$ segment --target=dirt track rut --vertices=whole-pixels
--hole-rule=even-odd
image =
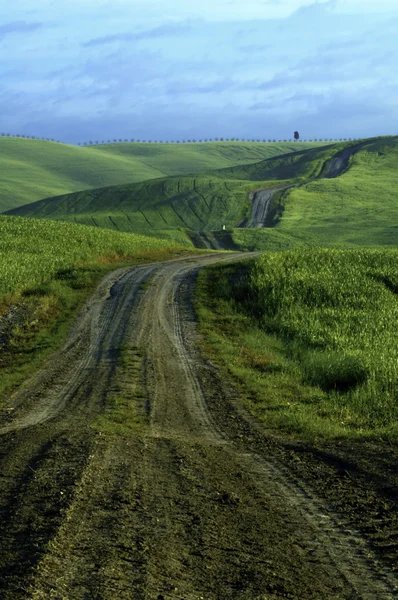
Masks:
[[[16,409],[1,430],[1,471],[2,557],[0,561],[1,598],[55,598],[215,600],[222,599],[386,599],[396,597],[397,577],[376,559],[361,536],[353,530],[290,471],[266,443],[262,451],[253,442],[254,430],[236,395],[199,354],[192,297],[196,271],[203,265],[248,255],[207,256],[125,269],[106,277],[79,318],[66,344],[47,366],[12,399]],[[119,386],[115,376],[121,346],[135,351],[140,369],[130,376],[139,379],[143,392],[131,398],[131,409],[144,417],[131,434],[101,435],[90,426],[105,409],[107,395]]]

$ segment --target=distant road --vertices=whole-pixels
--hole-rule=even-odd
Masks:
[[[248,222],[240,225],[240,227],[255,228],[261,228],[265,227],[271,201],[276,193],[293,187],[297,187],[303,184],[292,184],[288,185],[269,188],[262,188],[251,193],[252,195],[252,211],[251,216]],[[343,174],[348,168],[350,158],[369,142],[366,141],[342,150],[335,155],[326,165],[318,178],[312,178],[308,180],[310,182],[316,179],[327,178],[334,178]]]

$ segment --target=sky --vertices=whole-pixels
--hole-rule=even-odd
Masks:
[[[398,134],[398,0],[203,0],[191,3],[185,0],[14,0],[0,5],[0,132],[50,138],[73,144],[119,138],[163,141],[212,138],[291,139],[297,129],[302,139],[363,137]]]

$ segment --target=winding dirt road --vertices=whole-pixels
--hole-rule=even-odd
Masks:
[[[297,187],[303,184],[294,184],[292,185],[283,185],[271,188],[263,188],[250,192],[250,198],[252,201],[252,210],[251,215],[247,223],[245,220],[244,225],[238,225],[239,227],[258,228],[265,228],[271,200],[277,192],[286,190],[293,187]],[[344,149],[336,154],[333,158],[326,163],[319,177],[315,178],[310,178],[307,183],[320,178],[334,178],[342,175],[347,169],[349,165],[349,161],[351,157],[369,143],[365,141]]]
[[[194,281],[199,268],[216,262],[249,258],[247,254],[213,255],[118,270],[105,278],[83,310],[66,343],[39,374],[10,399],[11,415],[4,418],[0,428],[2,547],[0,562],[0,597],[6,599],[72,599],[196,600],[343,599],[386,600],[397,596],[398,576],[377,560],[364,539],[290,470],[281,452],[241,406],[237,394],[199,353],[193,306]],[[126,397],[138,423],[130,430],[110,433],[91,426],[102,417],[111,394]],[[121,369],[121,353],[127,349],[131,359],[127,368]]]
[[[296,186],[290,185],[287,185],[264,189],[255,190],[252,194],[252,213],[245,227],[250,228],[265,228],[267,217],[271,200],[278,191],[282,191]]]

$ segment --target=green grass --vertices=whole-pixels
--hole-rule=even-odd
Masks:
[[[259,163],[211,171],[200,174],[162,178],[124,185],[107,187],[95,190],[89,190],[47,199],[13,210],[12,214],[31,217],[70,221],[123,231],[144,232],[172,229],[176,230],[187,229],[195,231],[219,230],[225,225],[232,227],[248,216],[250,209],[248,193],[251,189],[262,186],[271,186],[282,182],[302,182],[309,178],[319,175],[324,164],[337,151],[345,144],[334,145],[287,154],[282,157],[268,159]]]
[[[204,171],[245,163],[255,162],[264,158],[308,147],[320,146],[324,144],[260,143],[224,142],[201,144],[160,144],[122,143],[100,146],[82,147],[45,141],[0,136],[0,212],[45,198],[77,191],[145,180],[165,176]]]
[[[243,251],[251,252],[256,251],[283,251],[299,247],[303,247],[307,246],[305,239],[295,237],[294,234],[284,233],[274,228],[254,229],[236,228],[232,230],[232,239],[236,246]]]
[[[144,353],[137,347],[130,345],[125,345],[119,349],[118,361],[115,370],[112,386],[108,391],[106,398],[105,409],[96,419],[92,426],[96,430],[108,435],[125,435],[129,436],[149,425],[149,414],[142,408],[146,395],[145,386],[143,381],[144,365]]]
[[[340,177],[315,181],[301,187],[289,190],[285,198],[283,215],[275,230],[286,236],[291,236],[312,245],[347,247],[388,245],[395,247],[398,243],[398,203],[397,199],[398,181],[398,147],[397,138],[376,140],[352,158],[350,169]]]
[[[297,249],[285,252],[270,252],[251,262],[248,269],[231,265],[202,270],[199,281],[199,313],[210,351],[240,385],[248,407],[269,426],[302,439],[355,438],[377,438],[397,442],[398,436],[398,251],[394,249],[339,250],[335,249]]]
[[[179,250],[181,246],[173,241],[105,230],[68,223],[61,223],[45,220],[31,220],[18,217],[0,216],[0,296],[13,295],[19,291],[37,287],[54,277],[57,272],[78,266],[101,262],[115,262],[134,258],[156,251],[161,252],[165,249]]]
[[[189,244],[184,231],[221,231],[223,224],[232,229],[249,215],[250,209],[249,191],[257,188],[288,183],[298,183],[299,187],[277,195],[269,216],[274,217],[274,227],[255,232],[236,229],[232,235],[234,243],[243,249],[260,250],[285,249],[306,246],[335,246],[340,247],[396,245],[398,240],[396,190],[397,179],[398,138],[391,137],[365,140],[366,146],[353,157],[348,171],[336,179],[317,179],[334,153],[351,144],[339,143],[286,154],[253,163],[212,170],[194,175],[162,177],[144,181],[83,191],[45,199],[13,210],[11,214],[65,221],[122,231],[137,232],[174,239],[183,244]],[[187,152],[202,152],[208,157],[215,148],[220,155],[225,152],[229,160],[238,160],[239,143],[186,145]],[[121,156],[133,155],[142,146],[147,155],[166,155],[167,145],[121,144],[117,149]],[[83,149],[108,158],[112,153],[112,147]],[[182,145],[169,146],[170,153],[180,152]]]
[[[101,190],[81,192],[42,201],[16,209],[11,213],[30,217],[72,221],[89,225],[123,231],[142,232],[152,232],[187,229],[198,230],[221,229],[223,224],[235,223],[242,217],[242,208],[246,201],[247,189],[247,182],[236,182],[227,187],[224,181],[208,176],[170,178],[101,189]]]

